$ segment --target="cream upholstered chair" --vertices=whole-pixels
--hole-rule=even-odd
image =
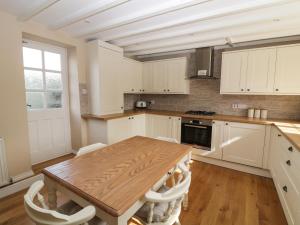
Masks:
[[[83,147],[79,149],[76,155],[77,157],[93,151],[106,147],[108,145],[101,143],[97,143],[93,144]]]
[[[39,193],[45,183],[41,180],[33,183],[27,192],[24,196],[24,203],[25,209],[30,218],[38,225],[79,225],[83,224],[88,225],[88,224],[95,225],[105,225],[106,223],[95,217],[96,210],[94,206],[87,206],[84,208],[82,208],[74,202],[70,201],[65,204],[61,207],[57,209],[57,211],[49,209],[44,200],[44,197]],[[41,206],[36,205],[34,202],[36,195]]]
[[[174,143],[178,143],[179,145],[179,142],[175,139],[173,138],[163,137],[160,136],[155,138],[158,140],[160,140]]]
[[[191,180],[191,173],[188,169],[185,164],[180,164],[177,169],[181,170],[181,174],[179,174],[177,182],[174,186],[170,188],[166,186],[161,187],[158,191],[153,191],[151,190],[145,194],[145,200],[146,202],[142,208],[138,211],[134,217],[139,220],[142,224],[147,225],[171,225],[175,224],[180,225],[179,217],[181,212],[181,205],[186,193],[188,192]]]

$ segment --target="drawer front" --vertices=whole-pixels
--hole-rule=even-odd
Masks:
[[[294,221],[292,224],[298,224],[296,220],[299,218],[300,212],[300,194],[297,190],[295,185],[288,174],[285,168],[285,166],[282,162],[280,163],[279,163],[275,169],[277,178],[277,188],[283,197],[287,205],[288,209],[289,212],[291,216],[291,220]]]

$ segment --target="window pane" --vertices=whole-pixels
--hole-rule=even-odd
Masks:
[[[45,62],[45,69],[50,70],[62,71],[61,70],[61,61],[60,54],[50,52],[46,52],[45,50],[44,54]]]
[[[46,85],[47,89],[56,90],[62,90],[62,85],[61,74],[59,73],[46,72]]]
[[[43,75],[41,71],[28,70],[24,70],[25,80],[25,88],[28,89],[43,89]]]
[[[23,48],[23,62],[25,67],[29,67],[41,69],[42,67],[42,51],[35,49],[24,47]]]
[[[26,95],[26,100],[28,109],[39,109],[44,108],[44,96],[43,92],[27,92]]]
[[[62,106],[62,92],[48,92],[46,93],[47,103],[47,108],[61,108]]]

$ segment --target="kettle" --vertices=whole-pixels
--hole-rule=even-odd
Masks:
[[[147,102],[145,101],[138,101],[135,103],[135,107],[138,108],[143,109],[147,108]]]

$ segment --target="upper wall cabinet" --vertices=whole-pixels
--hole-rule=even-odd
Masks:
[[[276,93],[287,94],[299,94],[300,92],[300,45],[293,45],[289,46],[281,46],[277,48],[277,61],[276,66],[275,87],[275,91]]]
[[[147,93],[180,94],[185,94],[189,93],[189,83],[186,79],[187,60],[184,56],[179,58],[176,58],[163,60],[144,62],[143,65],[143,92]]]
[[[126,93],[141,93],[142,91],[142,75],[143,65],[141,62],[137,61],[125,57],[123,58],[122,69],[122,75],[123,79],[124,91]]]
[[[300,81],[300,71],[299,73],[300,66],[297,62],[297,57],[300,57],[300,46],[295,45],[291,46],[284,46],[252,49],[239,51],[224,52],[222,56],[222,68],[221,85],[220,94],[238,94],[273,95],[296,94],[300,94],[300,88],[298,84]]]
[[[117,47],[103,42],[97,41],[93,41],[88,44],[88,60],[89,82],[89,99],[90,113],[98,115],[117,113],[123,112],[124,99],[123,98],[124,88],[122,82],[122,71],[120,67],[115,65],[122,65],[123,59],[123,50]]]

